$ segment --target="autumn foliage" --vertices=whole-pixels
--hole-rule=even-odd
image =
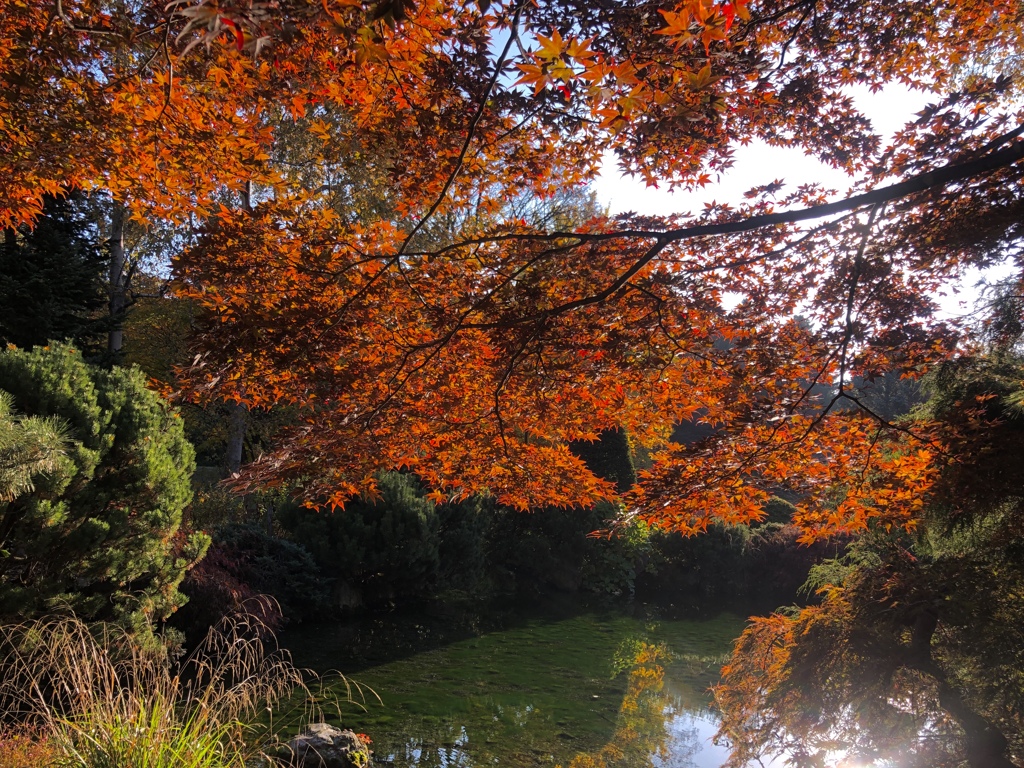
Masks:
[[[0,228],[15,234],[38,219],[46,200],[76,189],[105,195],[143,224],[175,225],[184,234],[172,258],[176,293],[199,311],[194,358],[181,373],[180,396],[266,408],[288,403],[301,416],[275,447],[234,479],[236,489],[287,484],[314,506],[340,506],[357,493],[373,498],[382,470],[411,469],[440,501],[485,492],[509,506],[585,505],[620,496],[615,485],[592,474],[569,445],[620,428],[655,459],[623,501],[630,517],[683,533],[762,519],[767,499],[780,493],[797,501],[793,519],[804,543],[838,534],[878,537],[876,561],[828,584],[817,607],[760,620],[743,636],[720,695],[738,761],[793,736],[827,756],[836,734],[889,733],[908,722],[893,701],[906,694],[926,716],[906,733],[949,726],[933,764],[1008,765],[1021,746],[999,735],[1021,704],[990,704],[1015,684],[1010,662],[979,690],[953,678],[979,658],[968,646],[976,631],[1018,648],[991,617],[1020,615],[996,586],[1015,581],[1014,490],[986,497],[994,476],[978,458],[998,454],[985,391],[903,424],[877,412],[853,384],[885,375],[917,379],[981,348],[958,324],[937,317],[935,297],[974,268],[1005,262],[1021,269],[1024,155],[1020,78],[1024,10],[1016,0],[719,0],[534,0],[271,0],[180,0],[124,4],[100,0],[0,0]],[[847,191],[754,178],[744,202],[664,218],[637,214],[533,218],[515,204],[580,189],[607,163],[653,184],[691,191],[712,183],[731,166],[735,147],[754,141],[797,148],[851,175]],[[988,511],[981,519],[962,504],[950,524],[983,519],[993,540],[922,561],[905,541],[956,494]],[[850,94],[894,84],[928,93],[931,103],[893,137],[879,137]],[[673,426],[687,420],[708,425],[712,435],[687,447],[668,442]],[[833,688],[791,685],[824,669]],[[875,670],[869,691],[850,670]],[[849,694],[867,704],[854,723]]]
[[[698,418],[718,430],[705,444],[664,449],[628,504],[639,518],[684,531],[759,518],[764,500],[782,486],[802,496],[797,518],[807,540],[876,525],[913,529],[944,449],[924,424],[911,435],[858,405],[847,382],[895,370],[916,377],[953,352],[958,332],[935,319],[932,293],[968,269],[1017,252],[1022,146],[1015,84],[992,51],[1020,51],[1020,7],[1010,0],[896,4],[879,2],[637,2],[605,7],[588,2],[464,3],[449,0],[247,4],[184,1],[124,6],[97,1],[6,0],[0,27],[1,226],[33,221],[45,196],[75,187],[106,192],[143,220],[191,222],[202,236],[173,260],[179,290],[206,313],[186,392],[262,407],[284,402],[300,405],[304,423],[239,479],[239,486],[299,481],[310,503],[338,505],[357,492],[372,494],[381,469],[408,467],[445,498],[487,491],[511,506],[589,504],[616,494],[569,452],[568,444],[622,426],[642,445],[663,446],[673,423]],[[735,146],[755,139],[800,148],[851,173],[851,196],[839,201],[818,185],[754,187],[742,206],[711,205],[697,215],[596,217],[561,230],[507,215],[516,195],[545,196],[592,179],[604,157],[652,183],[695,189],[729,166]],[[845,89],[895,82],[934,93],[934,103],[886,145]]]

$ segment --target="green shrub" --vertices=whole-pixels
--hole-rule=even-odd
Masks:
[[[575,592],[581,590],[612,596],[633,593],[637,572],[645,567],[647,558],[646,531],[633,526],[612,537],[594,538],[591,533],[610,527],[619,514],[619,507],[604,503],[590,508],[549,508],[526,514],[510,509],[496,509],[487,535],[490,569],[494,580],[501,591],[548,592]],[[636,482],[636,475],[628,435],[622,430],[604,430],[595,442],[575,441],[569,447],[595,475],[613,483],[620,492],[625,492]]]
[[[799,598],[814,597],[800,590],[813,567],[825,558],[834,557],[845,549],[849,541],[848,537],[840,537],[807,545],[799,544],[800,530],[794,526],[780,523],[767,523],[756,528],[747,547],[745,565],[747,585],[745,592],[752,606],[760,610],[768,610],[782,604],[794,602]]]
[[[796,511],[796,507],[788,501],[778,496],[773,496],[763,507],[766,516],[762,523],[769,524],[773,523],[787,525],[792,522],[793,516]]]
[[[612,535],[588,538],[582,575],[583,587],[588,591],[611,596],[635,595],[637,577],[644,574],[651,564],[651,558],[654,553],[650,527],[643,523],[635,521],[624,527],[616,529]],[[600,504],[597,511],[604,511],[606,526],[619,513],[618,509]]]
[[[746,586],[746,553],[751,534],[747,527],[712,525],[703,533],[689,537],[673,532],[658,531],[652,534],[653,563],[649,573],[641,580],[638,589],[644,596],[661,599],[668,598],[677,603],[705,604],[711,601],[732,601],[744,594]]]
[[[614,483],[619,492],[624,492],[636,483],[637,478],[628,435],[624,430],[606,430],[601,433],[598,440],[592,442],[582,441],[574,441],[570,447],[573,453],[584,461],[591,472],[597,476]]]
[[[443,504],[436,507],[439,564],[438,587],[443,590],[455,590],[481,597],[489,594],[492,588],[487,571],[487,556],[486,537],[494,512],[494,503],[488,498],[476,496],[456,504]]]
[[[6,392],[9,409],[4,419],[25,425],[28,418],[48,419],[59,432],[48,467],[29,472],[29,483],[0,489],[0,548],[7,552],[0,559],[0,617],[26,619],[60,606],[86,619],[113,619],[140,631],[174,611],[185,600],[176,588],[186,571],[204,552],[209,539],[199,533],[188,537],[178,535],[183,510],[191,498],[190,475],[193,468],[193,451],[184,437],[180,419],[156,394],[147,389],[143,375],[135,369],[104,370],[86,364],[72,346],[58,345],[26,351],[11,348],[0,353],[0,391]]]
[[[311,510],[295,505],[284,505],[278,511],[279,520],[291,539],[307,547],[324,575],[359,591],[364,601],[370,603],[428,594],[437,587],[441,568],[438,532],[439,523],[435,505],[424,497],[422,488],[413,476],[389,471],[379,477],[379,498],[374,500],[358,499],[352,501],[344,509],[332,512]]]
[[[186,595],[208,614],[207,624],[213,624],[222,616],[239,609],[246,598],[258,595],[269,595],[278,603],[285,620],[299,622],[321,615],[328,605],[329,593],[322,574],[308,551],[292,542],[269,535],[258,524],[232,523],[215,529],[209,552],[202,562],[190,571],[182,588]],[[229,590],[232,598],[229,604],[217,599],[217,584],[240,586]],[[216,612],[209,614],[212,607]]]

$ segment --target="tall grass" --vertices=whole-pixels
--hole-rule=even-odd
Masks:
[[[242,768],[246,761],[258,756],[271,735],[265,714],[283,701],[299,701],[308,719],[320,713],[308,710],[316,701],[287,652],[277,648],[258,622],[251,618],[227,621],[211,631],[198,649],[180,662],[172,662],[162,655],[138,646],[124,630],[108,625],[91,627],[74,618],[49,618],[0,630],[0,711],[22,726],[36,727],[49,735],[49,745],[55,748],[54,768]]]

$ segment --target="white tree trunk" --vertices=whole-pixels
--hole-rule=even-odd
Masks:
[[[225,467],[229,476],[237,473],[240,469],[243,455],[244,441],[248,425],[248,411],[245,405],[239,404],[230,406],[231,410],[225,459]],[[242,193],[242,205],[248,211],[252,211],[252,182],[248,181]]]
[[[126,307],[129,275],[124,243],[125,208],[123,204],[115,201],[111,216],[110,236],[108,240],[110,259],[108,274],[109,314],[112,325],[108,333],[108,352],[115,356],[121,352],[123,340],[123,314]]]

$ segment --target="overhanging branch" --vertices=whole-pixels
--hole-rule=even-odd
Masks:
[[[870,206],[874,208],[919,193],[1002,169],[1024,159],[1024,141],[1016,141],[1007,146],[972,160],[916,175],[904,181],[830,203],[789,211],[754,216],[740,220],[665,230],[623,230],[605,233],[579,233],[567,232],[540,234],[510,234],[464,241],[423,255],[439,255],[444,252],[479,244],[509,241],[573,239],[576,245],[620,239],[646,239],[654,241],[646,251],[605,288],[600,291],[515,319],[501,322],[467,323],[461,327],[483,329],[506,325],[518,325],[535,322],[605,301],[623,288],[670,244],[693,238],[737,234],[780,225],[818,219]],[[1020,135],[1022,126],[992,142],[997,145],[1002,140]]]
[[[919,193],[1000,170],[1024,159],[1024,141],[1015,141],[1007,146],[974,159],[916,175],[897,183],[837,201],[794,210],[758,215],[735,221],[712,223],[664,230],[628,229],[596,233],[584,233],[565,231],[546,233],[510,233],[467,239],[438,249],[406,254],[433,257],[475,245],[513,241],[546,241],[570,238],[582,243],[626,239],[653,239],[665,244],[701,237],[739,234],[769,227],[818,219],[857,209],[891,202]],[[1023,125],[989,143],[997,146],[1009,138],[1017,136],[1024,132]],[[657,253],[651,253],[641,257],[649,262]]]

